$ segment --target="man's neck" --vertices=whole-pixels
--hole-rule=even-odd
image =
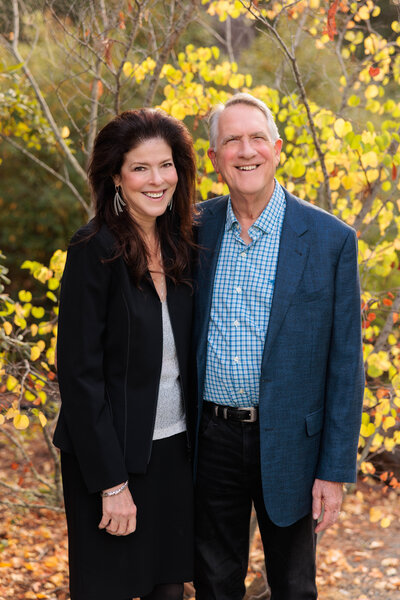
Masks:
[[[252,239],[248,234],[248,230],[255,222],[257,220],[268,204],[275,188],[275,183],[271,193],[267,199],[247,196],[231,196],[231,201],[232,209],[241,227],[241,232],[240,236],[246,244],[251,243]]]

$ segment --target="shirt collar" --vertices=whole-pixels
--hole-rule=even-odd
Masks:
[[[282,212],[284,212],[286,204],[284,191],[282,187],[276,179],[273,193],[268,203],[258,218],[249,229],[249,233],[254,228],[258,229],[265,233],[270,233],[279,225],[281,218]],[[230,196],[229,196],[226,215],[225,230],[227,231],[233,228],[240,228],[240,225],[235,215],[233,210]]]

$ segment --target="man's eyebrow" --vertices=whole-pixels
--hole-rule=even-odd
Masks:
[[[234,139],[239,139],[243,136],[242,135],[236,134],[229,134],[223,138],[222,143],[226,143],[224,142]]]
[[[233,140],[240,139],[244,136],[243,135],[236,134],[232,134],[225,136],[222,141],[222,145],[228,141]],[[265,138],[268,139],[268,133],[262,130],[258,130],[260,131],[253,132],[249,134],[248,133],[249,137],[260,137],[260,136]]]

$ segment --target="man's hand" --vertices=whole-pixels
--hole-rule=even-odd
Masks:
[[[131,494],[127,486],[121,493],[114,496],[102,497],[102,518],[98,527],[105,530],[112,535],[124,536],[134,532],[136,528],[136,514],[137,510]],[[111,491],[121,486],[115,486],[116,487],[106,491]]]
[[[321,515],[323,507],[324,509],[323,518],[314,531],[317,533],[323,531],[335,523],[338,518],[343,497],[343,484],[341,483],[316,479],[313,486],[312,493],[313,500],[312,507],[313,518],[318,519]]]

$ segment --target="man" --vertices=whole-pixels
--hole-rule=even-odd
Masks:
[[[197,455],[196,591],[198,600],[238,600],[244,597],[248,556],[249,524],[252,501],[255,507],[264,548],[268,578],[273,600],[311,600],[317,598],[315,579],[315,535],[336,521],[342,500],[342,483],[356,480],[356,458],[364,382],[361,340],[360,299],[355,232],[335,217],[289,194],[275,179],[282,143],[270,112],[264,103],[247,94],[238,94],[211,114],[209,156],[215,169],[228,185],[230,194],[200,204],[199,235],[200,257],[196,275],[197,283],[195,338],[197,349],[199,437]]]

